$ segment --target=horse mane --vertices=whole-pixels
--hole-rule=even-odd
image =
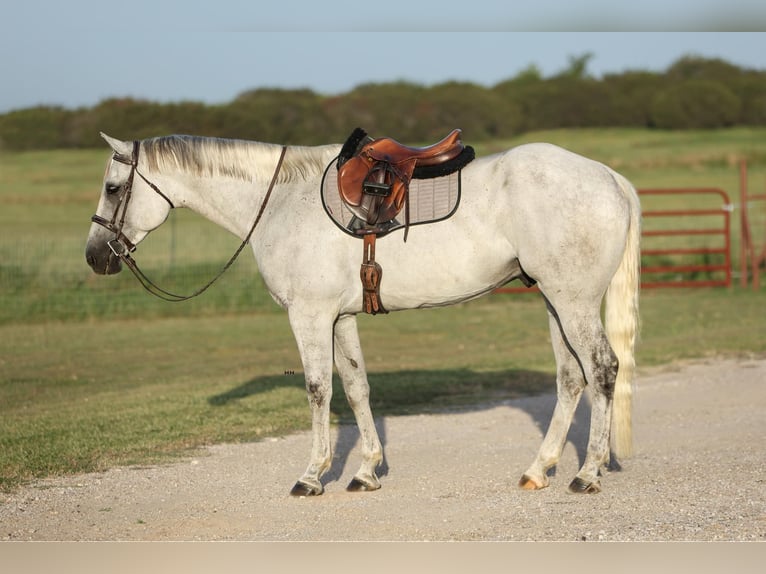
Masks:
[[[184,135],[170,135],[142,140],[142,154],[152,171],[162,171],[172,170],[200,177],[228,177],[245,181],[269,181],[273,175],[282,145],[243,140]],[[310,147],[306,146],[290,146],[279,174],[278,182],[283,183],[296,180],[303,180],[312,175],[321,174],[329,162],[337,153],[335,145]]]

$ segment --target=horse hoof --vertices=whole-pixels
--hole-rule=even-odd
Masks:
[[[544,488],[549,485],[539,483],[528,475],[524,474],[519,481],[518,485],[521,489],[528,490],[539,490]]]
[[[571,493],[582,494],[592,494],[599,493],[601,490],[600,484],[597,482],[587,482],[577,477],[569,484],[569,490]]]
[[[298,481],[291,490],[290,495],[296,497],[301,497],[318,496],[323,493],[323,489],[321,485],[318,487],[314,487],[299,481]]]
[[[349,492],[361,492],[374,491],[380,489],[381,485],[377,482],[375,483],[371,483],[365,482],[355,477],[349,484],[346,489]]]

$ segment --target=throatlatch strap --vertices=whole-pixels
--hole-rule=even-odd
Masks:
[[[389,313],[382,304],[379,291],[382,278],[382,268],[375,260],[375,246],[376,234],[368,234],[364,236],[364,246],[363,261],[361,266],[360,273],[363,289],[363,308],[364,312],[374,315],[378,313]]]

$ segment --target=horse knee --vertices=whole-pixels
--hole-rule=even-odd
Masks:
[[[309,402],[314,407],[321,408],[328,403],[332,393],[331,385],[326,384],[322,381],[318,381],[307,379],[306,382],[306,386]]]

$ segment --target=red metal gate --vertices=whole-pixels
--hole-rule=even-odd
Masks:
[[[731,253],[730,220],[733,207],[726,192],[716,188],[671,188],[667,189],[638,189],[639,197],[669,198],[671,203],[680,196],[696,196],[696,200],[708,204],[698,209],[676,208],[658,209],[659,205],[643,210],[642,255],[642,288],[710,287],[731,285]],[[536,292],[536,288],[529,289],[519,286],[497,288],[494,293],[509,293]],[[651,225],[652,221],[663,222],[659,226]],[[652,204],[659,204],[663,201],[653,200]],[[689,200],[683,200],[685,206],[689,204]],[[720,204],[714,201],[720,197]]]
[[[706,203],[710,203],[711,196],[720,198],[722,203],[697,209],[649,209],[643,211],[644,228],[642,234],[644,245],[642,249],[642,259],[665,258],[666,263],[654,264],[645,262],[642,266],[642,288],[731,286],[731,253],[730,220],[733,207],[726,192],[716,188],[679,188],[675,189],[642,189],[638,191],[640,196],[670,197],[682,195],[692,195]],[[672,224],[652,228],[650,221],[656,218],[671,218]],[[663,238],[660,246],[652,247],[648,238]],[[697,239],[693,242],[689,241],[692,237]],[[682,226],[681,221],[689,222]],[[701,220],[704,225],[697,225]]]

